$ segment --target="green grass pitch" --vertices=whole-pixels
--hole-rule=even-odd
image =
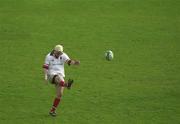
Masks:
[[[180,31],[180,4],[179,0],[0,0],[0,104],[0,124],[179,124],[180,122]],[[45,56],[55,45],[61,43],[64,45],[65,52],[73,59],[79,59],[82,64],[78,67],[70,67],[66,66],[66,79],[72,78],[76,81],[71,90],[65,90],[61,104],[57,110],[58,116],[54,118],[50,117],[48,113],[53,101],[55,94],[54,88],[51,84],[45,85],[43,81],[43,75],[42,66]],[[107,50],[113,50],[115,58],[111,61],[106,61],[103,53]]]

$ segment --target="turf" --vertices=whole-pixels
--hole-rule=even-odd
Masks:
[[[180,124],[180,83],[180,35],[180,23],[179,8],[180,4],[179,0],[0,0],[0,54],[1,58],[0,63],[0,124],[63,124]],[[71,78],[75,79],[75,84],[71,90],[65,90],[61,104],[57,110],[58,116],[53,118],[48,115],[55,93],[54,88],[51,84],[45,85],[43,81],[43,75],[42,66],[45,55],[58,43],[63,43],[65,51],[71,58],[80,60],[82,64],[78,67],[70,67],[66,66],[66,79]],[[115,57],[112,61],[106,61],[103,53],[107,50],[113,50]]]

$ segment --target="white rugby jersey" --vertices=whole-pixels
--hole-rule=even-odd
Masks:
[[[48,66],[48,75],[51,75],[62,74],[63,77],[65,77],[64,64],[67,60],[71,60],[70,59],[66,53],[64,53],[60,56],[58,57],[60,58],[55,58],[54,56],[50,55],[50,53],[46,56],[45,61],[45,65]]]

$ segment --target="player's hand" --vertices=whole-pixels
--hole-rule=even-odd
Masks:
[[[74,65],[79,65],[80,63],[80,61],[76,60],[75,59]]]

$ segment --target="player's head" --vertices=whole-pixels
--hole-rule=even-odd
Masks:
[[[63,46],[61,45],[56,45],[54,48],[54,54],[57,59],[60,55],[62,55],[63,51]]]

